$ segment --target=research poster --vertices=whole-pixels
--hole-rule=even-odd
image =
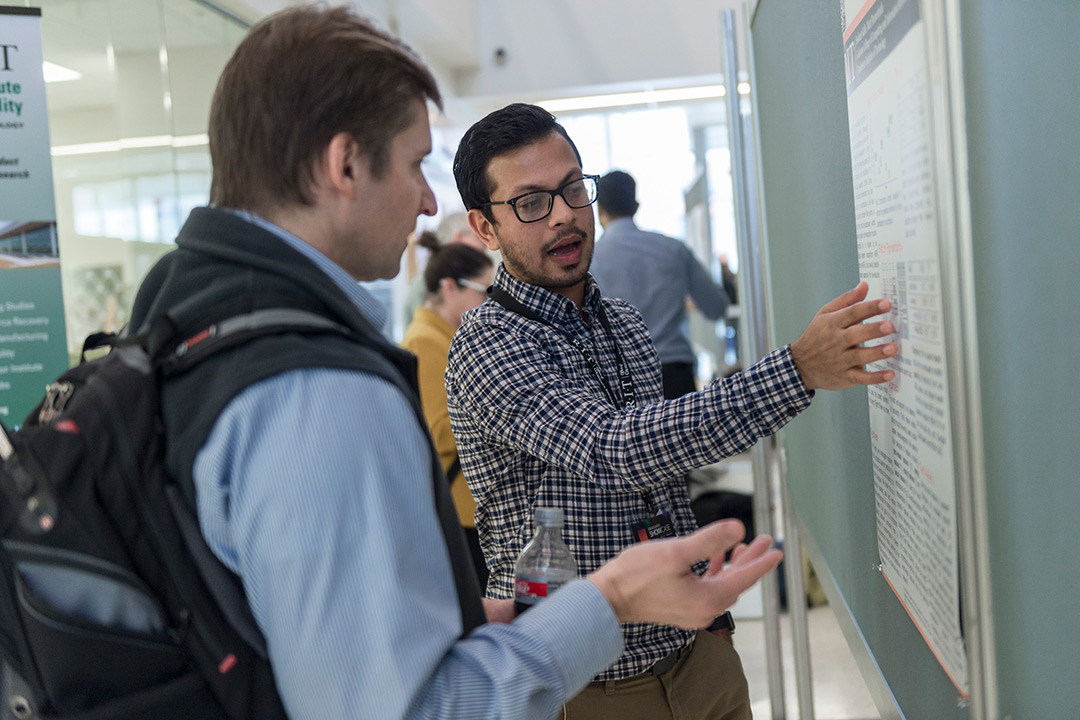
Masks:
[[[932,127],[927,35],[918,0],[844,0],[844,56],[848,96],[850,142],[860,276],[870,282],[870,295],[891,299],[899,354],[873,369],[891,368],[897,374],[892,382],[869,388],[869,399],[878,542],[882,573],[957,689],[966,697],[968,690],[967,665],[961,627],[955,482],[942,296],[937,198]]]
[[[9,427],[20,425],[26,415],[44,394],[45,387],[68,367],[48,123],[44,77],[40,9],[0,6],[0,422]]]

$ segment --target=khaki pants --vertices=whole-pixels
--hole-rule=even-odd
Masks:
[[[730,643],[706,631],[699,631],[691,647],[670,670],[656,677],[651,671],[621,680],[593,682],[563,707],[561,717],[565,720],[665,720],[752,720],[747,683],[738,654]]]

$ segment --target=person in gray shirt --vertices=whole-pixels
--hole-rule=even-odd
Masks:
[[[693,352],[685,330],[687,297],[709,319],[716,320],[723,315],[729,303],[734,301],[721,285],[715,284],[708,270],[700,264],[685,244],[673,238],[639,229],[633,219],[638,207],[635,179],[627,173],[613,170],[599,180],[597,200],[598,214],[604,233],[597,243],[591,271],[604,295],[621,298],[640,309],[661,363],[665,398],[673,399],[696,390]]]

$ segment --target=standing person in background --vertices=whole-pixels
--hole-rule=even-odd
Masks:
[[[434,234],[425,231],[417,243],[429,250],[430,254],[423,274],[426,294],[426,302],[417,308],[400,345],[417,356],[419,387],[424,416],[439,454],[442,467],[451,485],[451,494],[467,539],[481,588],[486,586],[488,572],[480,546],[474,518],[476,506],[463,475],[450,425],[444,379],[448,355],[453,335],[460,325],[463,313],[480,305],[486,298],[485,290],[493,280],[494,266],[487,254],[465,244],[457,243],[442,245]]]
[[[734,301],[697,260],[685,244],[673,238],[639,229],[633,218],[638,209],[635,179],[626,172],[613,171],[600,178],[597,190],[598,218],[605,231],[597,242],[591,272],[604,295],[624,299],[639,310],[651,335],[661,366],[665,399],[673,399],[696,390],[695,357],[686,332],[686,306],[688,298],[710,320],[721,318],[729,303]]]
[[[662,234],[641,230],[633,219],[639,208],[634,177],[625,172],[613,170],[599,179],[597,195],[598,218],[605,231],[597,242],[591,272],[603,293],[627,301],[639,310],[651,335],[661,366],[664,398],[674,399],[697,390],[695,355],[687,333],[687,305],[691,303],[711,321],[723,316],[729,304],[736,302],[734,276],[727,266],[726,257],[721,259],[722,285],[718,285],[685,243]],[[722,517],[736,517],[753,529],[752,499],[749,494],[715,490],[715,479],[726,471],[725,461],[710,464],[707,470],[694,470],[685,475],[693,498],[692,507],[699,524]]]
[[[456,212],[445,216],[440,222],[434,236],[439,244],[450,244],[455,243],[464,245],[486,254],[487,250],[480,238],[473,232],[469,226],[466,213]],[[424,304],[428,292],[424,272],[420,272],[413,279],[409,286],[404,305],[403,319],[406,326],[410,323],[417,308]],[[418,237],[416,245],[430,249],[433,245],[429,237],[426,243],[420,242]]]

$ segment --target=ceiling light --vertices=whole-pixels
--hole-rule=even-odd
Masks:
[[[177,148],[182,147],[190,147],[210,144],[208,134],[198,134],[182,136],[177,136],[172,138],[172,146]]]
[[[720,98],[726,96],[725,86],[717,84],[700,86],[597,95],[539,101],[537,104],[552,113],[578,110],[606,108],[632,105],[687,101]]]
[[[751,90],[749,82],[739,82],[737,85],[737,91],[739,95],[749,95]]]
[[[184,136],[177,136],[165,135],[122,138],[118,140],[56,146],[51,149],[51,155],[55,157],[113,152],[132,149],[145,149],[171,147],[178,148],[199,146],[209,144],[208,135],[204,133]]]
[[[82,76],[80,72],[47,61],[43,61],[43,72],[45,83],[79,80]]]

